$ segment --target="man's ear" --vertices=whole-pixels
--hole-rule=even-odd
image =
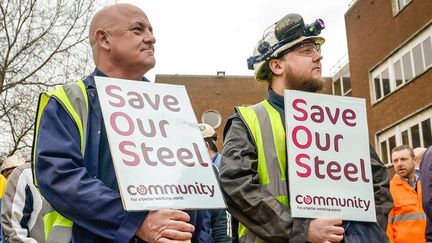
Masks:
[[[283,73],[283,69],[280,63],[280,60],[278,59],[272,59],[271,61],[270,59],[268,66],[269,64],[270,71],[276,75],[281,75]]]
[[[100,29],[97,29],[95,35],[96,41],[100,47],[101,46],[104,49],[109,50],[110,48],[110,37],[109,33],[104,30]]]

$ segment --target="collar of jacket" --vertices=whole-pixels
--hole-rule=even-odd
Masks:
[[[416,187],[418,181],[418,177],[416,175],[414,181],[414,182],[415,183],[411,184],[408,179],[402,177],[397,174],[395,174],[395,183],[400,185],[404,183],[406,183],[412,187],[412,188],[416,189],[417,185]]]
[[[282,110],[284,110],[284,96],[282,96],[273,91],[270,87],[268,90],[268,96],[267,98],[270,103],[276,106]]]

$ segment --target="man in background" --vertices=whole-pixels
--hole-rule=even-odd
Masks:
[[[423,147],[417,147],[413,149],[415,157],[414,156],[415,168],[415,173],[418,178],[420,178],[421,173],[420,170],[420,166],[423,156],[427,149]]]
[[[198,239],[199,243],[232,243],[231,220],[231,216],[226,209],[209,209],[207,210],[202,210],[198,211],[198,218],[197,222],[199,222],[201,226]],[[204,139],[207,149],[213,164],[213,170],[217,176],[219,172],[219,167],[221,156],[218,150],[216,145],[217,135],[214,129],[209,125],[201,122],[198,126]]]
[[[198,124],[198,125],[203,137],[206,144],[207,149],[214,165],[219,169],[220,167],[221,155],[218,151],[218,149],[216,145],[217,137],[216,131],[209,125],[204,123],[203,123]]]
[[[3,237],[5,242],[45,243],[44,231],[44,227],[42,219],[43,215],[43,207],[42,198],[33,183],[33,180],[31,168],[31,163],[26,163],[15,168],[9,177],[8,182],[1,206],[1,226],[3,230]]]
[[[25,163],[25,159],[24,158],[17,155],[12,155],[4,160],[1,166],[0,171],[1,175],[0,176],[0,203],[2,204],[4,193],[6,189],[8,177],[16,167],[21,165]],[[1,228],[0,227],[0,232],[2,236],[1,238],[0,236],[0,243],[2,242],[3,238],[3,233]]]
[[[406,242],[421,243],[425,241],[426,217],[422,205],[422,188],[417,176],[415,174],[414,152],[412,148],[406,145],[403,145],[393,148],[391,157],[395,170],[397,174],[393,178],[390,183],[390,189],[394,202],[394,206],[390,212],[388,219],[387,235],[391,242]]]
[[[25,159],[23,157],[16,155],[12,155],[4,160],[1,166],[0,172],[7,180],[9,176],[15,168],[25,163]]]

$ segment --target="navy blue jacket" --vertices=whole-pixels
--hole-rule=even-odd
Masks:
[[[94,76],[107,76],[97,69],[83,80],[87,89],[89,104],[89,123],[86,150],[84,159],[80,151],[80,138],[79,133],[73,121],[59,102],[54,99],[50,99],[41,118],[37,140],[36,155],[36,166],[35,171],[39,187],[43,195],[57,211],[74,222],[72,240],[77,243],[98,242],[130,242],[138,228],[145,219],[147,212],[128,212],[123,209],[122,203],[113,167],[95,85]],[[195,224],[196,211],[191,214],[191,223]]]
[[[231,220],[231,216],[226,209],[210,209],[206,210],[201,210],[197,212],[197,222],[200,226],[199,228],[199,232],[195,231],[198,235],[197,241],[200,243],[231,243],[232,241]],[[220,161],[221,156],[218,152],[212,159],[213,163],[213,170],[218,178],[219,172],[219,167],[215,163],[215,161]]]
[[[427,219],[426,234],[426,238],[427,242],[432,242],[432,145],[427,150],[423,156],[420,166],[420,180],[422,188],[422,198],[423,208],[425,212]]]

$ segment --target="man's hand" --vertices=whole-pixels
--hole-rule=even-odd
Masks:
[[[321,218],[317,219],[314,219],[310,221],[308,233],[308,241],[316,243],[323,243],[340,242],[343,238],[344,228],[340,226],[342,225],[342,220],[338,218]]]
[[[192,224],[187,223],[190,219],[189,215],[182,211],[178,210],[162,209],[164,210],[153,211],[148,214],[143,223],[139,228],[136,233],[136,235],[146,242],[153,243],[176,242],[181,242],[186,241],[191,239],[195,228]]]

